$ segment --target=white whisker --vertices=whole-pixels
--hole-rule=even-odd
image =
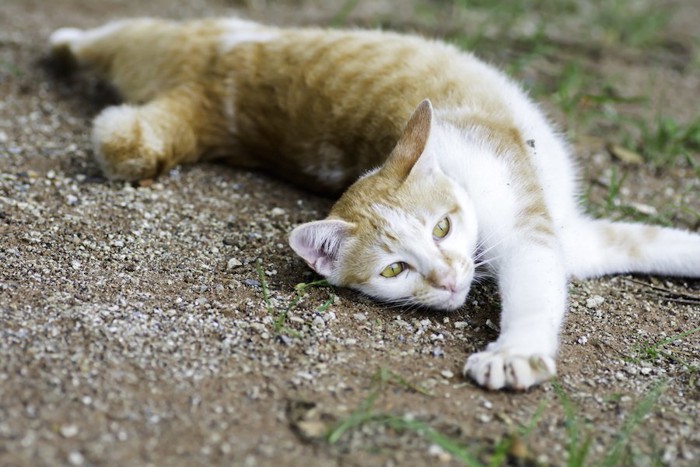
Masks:
[[[492,234],[488,237],[482,241],[477,243],[477,246],[473,255],[473,260],[476,262],[489,252],[509,239],[514,236],[518,232],[511,232],[511,233],[503,237],[499,240],[487,248],[483,250],[478,250],[481,248],[495,236],[495,234]]]

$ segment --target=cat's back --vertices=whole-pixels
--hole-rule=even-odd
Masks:
[[[509,82],[500,73],[471,55],[442,42],[388,32],[311,29],[282,29],[268,28],[255,31],[242,31],[232,24],[230,30],[223,33],[221,68],[226,83],[223,87],[228,104],[227,119],[241,149],[260,156],[273,158],[280,172],[299,175],[295,181],[307,183],[323,178],[328,186],[318,187],[323,191],[339,191],[356,179],[362,172],[381,163],[395,143],[407,119],[420,101],[429,97],[437,109],[460,107],[489,112],[502,112],[508,105]]]

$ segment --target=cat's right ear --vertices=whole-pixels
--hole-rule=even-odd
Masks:
[[[430,135],[433,118],[433,110],[432,105],[429,99],[425,99],[418,106],[407,123],[404,130],[395,147],[389,156],[382,170],[390,173],[394,176],[402,180],[406,178],[424,151]]]
[[[292,249],[305,260],[308,265],[316,272],[326,277],[332,274],[338,257],[341,245],[348,235],[352,224],[338,219],[327,219],[306,223],[298,226],[290,233],[289,242]]]

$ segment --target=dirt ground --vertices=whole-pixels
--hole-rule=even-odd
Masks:
[[[528,54],[534,57],[517,74],[528,86],[549,85],[560,62],[581,63],[626,96],[648,94],[645,103],[618,101],[614,109],[651,119],[657,110],[686,123],[698,118],[700,79],[698,55],[700,7],[694,0],[663,3],[672,13],[659,48],[620,44],[586,25],[550,18],[545,43],[555,47],[541,55],[521,41],[497,42],[478,18],[445,2],[378,1],[266,1],[3,0],[0,9],[0,465],[388,465],[458,464],[471,458],[484,462],[563,465],[636,464],[698,465],[700,461],[700,332],[700,281],[626,276],[571,283],[569,315],[562,334],[558,381],[522,393],[486,392],[459,375],[466,356],[497,337],[499,300],[492,284],[477,287],[464,307],[451,314],[386,308],[350,291],[311,286],[295,304],[295,284],[316,279],[286,245],[286,235],[296,223],[322,218],[332,203],[267,176],[211,165],[179,168],[146,187],[104,181],[93,161],[89,137],[90,119],[116,97],[89,76],[58,77],[45,61],[46,37],[58,26],[92,27],[116,18],[146,15],[179,18],[234,14],[281,25],[316,24],[376,25],[441,37],[480,25],[482,55],[503,66]],[[556,92],[544,92],[540,98],[555,120],[571,134],[581,159],[582,181],[592,207],[606,205],[613,168],[627,176],[611,210],[621,202],[641,212],[664,213],[677,226],[700,231],[700,189],[697,150],[673,164],[625,164],[605,151],[605,142],[620,142],[603,111],[584,132],[571,130],[581,119],[561,111]]]

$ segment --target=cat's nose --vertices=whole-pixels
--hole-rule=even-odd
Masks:
[[[457,288],[455,279],[453,278],[447,277],[449,278],[443,278],[437,283],[436,284],[436,288],[454,293],[455,292]]]
[[[426,276],[426,279],[429,284],[436,289],[448,291],[454,293],[458,289],[457,282],[457,277],[454,271],[447,268],[433,269],[430,274]]]

